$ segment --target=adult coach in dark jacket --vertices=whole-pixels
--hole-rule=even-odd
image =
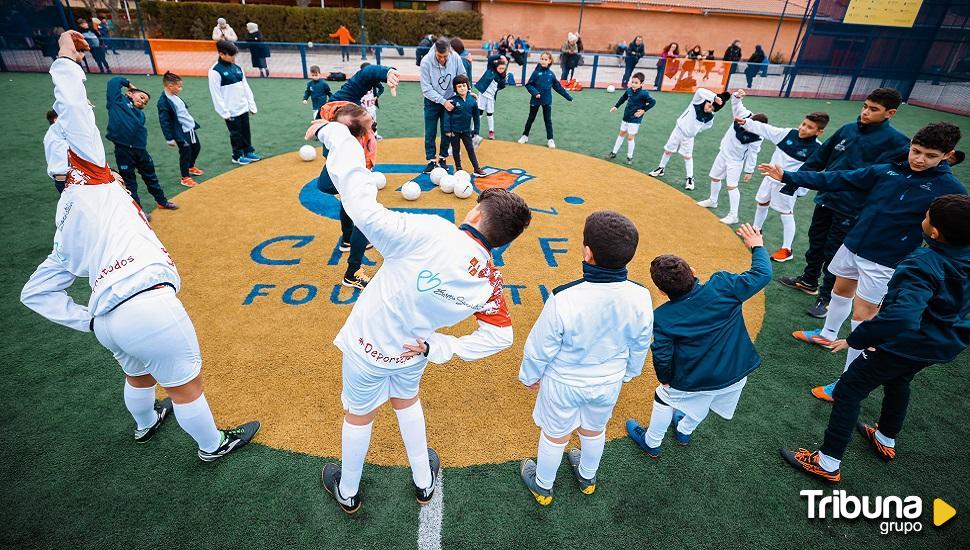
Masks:
[[[880,88],[873,91],[865,100],[860,117],[854,122],[840,127],[803,165],[799,171],[853,170],[877,164],[906,159],[910,139],[893,127],[890,120],[902,102],[900,94],[892,88]],[[821,287],[817,286],[823,267],[830,262],[853,226],[869,192],[857,189],[847,189],[843,191],[827,191],[818,194],[815,199],[816,205],[808,232],[809,246],[805,254],[806,265],[801,275],[782,277],[779,283],[818,297],[815,304],[807,310],[809,316],[825,318],[835,277],[826,271]]]
[[[141,206],[137,186],[136,169],[140,175],[160,208],[177,209],[177,205],[167,199],[159,183],[152,158],[147,150],[147,136],[146,119],[143,109],[150,99],[150,93],[136,88],[124,77],[114,77],[107,82],[106,106],[108,113],[107,139],[115,145],[116,167],[133,199]]]
[[[640,59],[645,55],[642,35],[637,35],[630,43],[625,52],[624,56],[625,68],[622,80],[621,86],[625,88]]]

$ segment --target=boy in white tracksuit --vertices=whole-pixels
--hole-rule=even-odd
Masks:
[[[797,172],[802,165],[821,145],[819,138],[830,120],[826,112],[812,112],[807,115],[798,128],[780,128],[750,119],[736,121],[747,131],[758,135],[775,144],[776,148],[770,160],[771,165],[780,165],[784,171]],[[781,193],[782,184],[769,176],[765,176],[757,192],[756,199],[758,206],[752,226],[760,231],[768,215],[769,207],[779,213],[783,228],[783,245],[770,256],[773,261],[784,262],[793,259],[792,246],[796,230],[793,211],[796,198],[807,194],[808,190],[801,187],[795,195],[788,195]]]
[[[420,379],[428,362],[443,364],[456,355],[469,362],[508,348],[512,343],[512,326],[504,296],[501,273],[492,266],[490,248],[508,244],[524,230],[532,217],[523,199],[503,189],[487,189],[480,194],[477,204],[459,228],[439,216],[402,213],[389,210],[376,201],[377,190],[365,165],[364,150],[357,140],[373,122],[361,107],[358,114],[342,115],[318,131],[311,130],[330,152],[326,166],[349,216],[384,258],[384,264],[360,295],[334,343],[343,353],[341,401],[346,412],[342,430],[342,465],[327,464],[322,471],[323,485],[346,513],[355,513],[360,506],[359,484],[374,418],[380,406],[389,400],[394,407],[411,467],[418,503],[429,504],[441,464],[435,452],[427,447],[424,416],[418,396]],[[473,314],[479,320],[476,332],[459,338],[435,332],[441,328],[451,326]],[[502,218],[502,224],[491,224],[491,220]]]
[[[749,182],[757,164],[757,158],[762,145],[762,137],[746,130],[739,121],[750,119],[767,124],[767,116],[762,113],[756,114],[745,108],[741,100],[744,96],[744,90],[739,90],[730,96],[734,121],[721,140],[719,152],[715,159],[709,174],[711,181],[710,197],[697,203],[700,206],[707,208],[716,208],[718,204],[718,197],[722,181],[726,181],[730,206],[729,214],[719,220],[724,224],[737,224],[740,199],[739,182],[744,171],[744,182]]]
[[[723,104],[723,99],[712,91],[704,88],[698,88],[694,94],[690,104],[679,117],[664,147],[659,166],[648,174],[655,177],[662,177],[665,172],[665,168],[674,154],[679,152],[685,160],[686,176],[685,189],[694,190],[692,153],[695,138],[699,133],[712,127],[714,123],[714,114]]]
[[[230,137],[233,163],[244,165],[261,160],[252,146],[250,123],[249,116],[257,114],[257,108],[253,93],[242,69],[234,63],[239,48],[232,42],[223,40],[216,44],[219,58],[208,72],[209,89],[215,111],[225,121]]]
[[[173,261],[148,224],[144,214],[107,165],[104,150],[92,108],[86,97],[84,72],[75,60],[83,58],[74,48],[72,36],[76,31],[67,31],[59,40],[60,54],[49,69],[54,81],[55,107],[69,147],[67,185],[58,202],[53,250],[22,289],[21,300],[26,306],[54,322],[82,332],[94,331],[100,343],[112,352],[125,373],[124,402],[136,422],[135,441],[144,442],[151,438],[173,410],[180,426],[199,443],[198,457],[209,462],[245,445],[260,427],[257,421],[224,432],[217,429],[202,390],[201,357],[194,329],[176,294],[181,280]],[[77,277],[88,277],[92,290],[87,306],[75,303],[67,292]],[[171,399],[155,401],[156,382],[165,388]]]
[[[539,392],[532,417],[541,430],[536,461],[525,459],[520,466],[520,475],[537,502],[544,506],[552,503],[552,486],[566,445],[572,433],[578,429],[581,448],[569,450],[568,459],[583,494],[592,494],[596,487],[596,473],[605,447],[606,429],[622,385],[641,373],[652,338],[653,314],[650,293],[646,288],[627,279],[627,265],[634,256],[638,242],[638,232],[632,221],[616,212],[602,211],[590,214],[585,223],[583,278],[556,288],[546,302],[525,344],[519,379],[526,386]]]

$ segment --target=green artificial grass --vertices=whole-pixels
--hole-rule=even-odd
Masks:
[[[5,108],[0,113],[3,195],[0,315],[3,319],[3,364],[0,370],[0,542],[4,547],[177,548],[415,548],[418,517],[407,468],[366,466],[363,484],[365,503],[361,514],[347,519],[319,487],[319,469],[326,460],[255,445],[222,463],[202,464],[194,457],[193,442],[172,423],[145,447],[131,442],[131,421],[121,401],[122,379],[116,363],[92,336],[54,325],[19,304],[19,289],[50,250],[56,194],[46,175],[41,140],[46,129],[44,114],[53,101],[49,76],[5,73],[0,89]],[[922,534],[880,536],[877,521],[808,520],[801,489],[828,489],[781,463],[779,446],[818,447],[830,408],[807,394],[811,386],[832,381],[841,371],[844,357],[794,342],[789,332],[821,325],[803,313],[813,299],[772,282],[767,288],[767,313],[757,343],[765,365],[752,375],[733,422],[710,416],[685,449],[667,442],[660,460],[650,460],[625,438],[607,444],[595,495],[580,495],[564,461],[552,506],[540,509],[521,485],[515,463],[446,470],[442,543],[445,548],[707,548],[858,547],[875,544],[888,549],[965,546],[969,521],[960,514],[940,530],[931,526],[932,498],[941,496],[961,512],[967,509],[970,477],[966,456],[970,354],[919,374],[913,384],[913,396],[896,463],[883,464],[855,437],[845,457],[841,488],[853,495],[918,495],[924,498]],[[254,145],[264,157],[292,151],[300,146],[311,113],[301,102],[304,83],[293,80],[250,80],[261,112],[252,120]],[[622,117],[607,112],[618,96],[595,90],[578,93],[573,103],[554,100],[556,140],[559,147],[599,157],[610,150]],[[183,96],[202,125],[200,165],[209,177],[232,169],[226,127],[213,111],[204,79],[188,78]],[[689,100],[688,95],[664,93],[646,118],[638,139],[634,168],[646,172],[655,166],[672,125]],[[745,104],[768,114],[771,124],[795,126],[806,112],[825,109],[832,117],[829,133],[858,116],[859,103],[751,97]],[[380,132],[387,138],[423,135],[419,86],[406,84],[397,98],[385,97],[379,116]],[[159,130],[153,100],[148,109],[149,148],[166,192],[178,202],[178,152],[166,146]],[[497,139],[518,139],[528,110],[526,91],[518,87],[500,93],[497,111]],[[707,173],[730,117],[721,115],[714,129],[699,136],[695,150],[696,201],[707,196]],[[970,131],[967,118],[904,105],[893,122],[909,136],[928,121],[949,120]],[[796,261],[774,266],[774,277],[800,273],[813,202],[806,198],[797,202]],[[101,130],[105,130],[104,77],[92,75],[87,82]],[[742,187],[742,221],[752,220],[757,177]],[[769,251],[780,245],[781,225],[773,213],[764,228]],[[672,159],[665,180],[680,189],[683,181],[683,161]],[[872,422],[877,416],[881,391],[863,403],[861,420]],[[132,81],[157,95],[161,90],[160,78],[137,76]],[[676,241],[693,235],[643,234],[643,238]],[[653,200],[624,194],[624,181],[615,182],[620,200]],[[544,129],[538,121],[532,132],[533,142],[544,143]],[[86,280],[72,289],[79,300],[86,299]],[[970,181],[970,164],[954,171],[964,181]],[[760,159],[768,160],[773,146],[766,143]],[[307,437],[340,437],[322,430]],[[423,151],[415,150],[415,163],[423,161]],[[111,144],[106,143],[110,164],[114,164]],[[725,197],[716,215],[727,213]]]

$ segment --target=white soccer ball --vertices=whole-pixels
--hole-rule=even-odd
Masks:
[[[307,44],[308,48],[312,48],[314,47],[314,43],[312,41],[308,41]]]
[[[616,89],[614,85],[609,85],[607,88],[607,92],[609,93],[613,93],[617,90]]]
[[[452,193],[458,184],[457,178],[454,175],[446,174],[440,178],[439,186],[441,191],[445,193]]]
[[[472,195],[473,189],[472,185],[470,181],[459,181],[454,188],[454,192],[455,196],[462,199],[466,199]]]
[[[420,197],[421,193],[421,188],[416,182],[412,181],[408,181],[402,186],[401,191],[403,197],[407,200],[412,201],[416,200]]]
[[[379,190],[386,188],[387,180],[385,174],[378,172],[372,172],[373,179],[373,183]]]
[[[448,171],[439,166],[434,168],[430,173],[430,178],[435,185],[440,185],[440,182],[443,176],[448,175]]]
[[[302,145],[299,150],[299,155],[302,160],[307,162],[312,161],[317,158],[317,152],[314,146],[308,145]]]
[[[459,182],[470,182],[471,178],[470,174],[464,170],[458,170],[455,174],[455,176]]]

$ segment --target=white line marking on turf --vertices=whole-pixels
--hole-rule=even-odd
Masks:
[[[439,474],[436,484],[435,493],[431,501],[428,505],[421,507],[419,516],[418,537],[418,546],[419,550],[439,550],[442,548],[441,543],[441,533],[443,513],[443,469]]]

